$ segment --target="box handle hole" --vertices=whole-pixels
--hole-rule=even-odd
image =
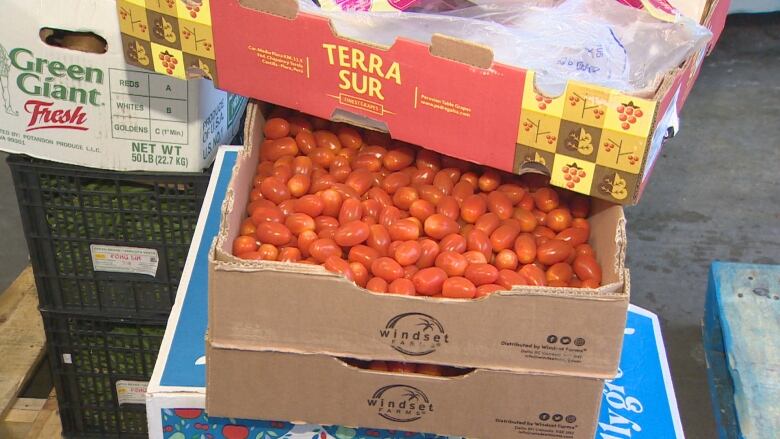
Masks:
[[[72,31],[61,29],[44,27],[39,30],[39,36],[44,43],[50,46],[90,53],[102,54],[107,52],[107,41],[102,37],[92,32]]]
[[[295,19],[298,13],[298,5],[297,0],[238,0],[238,3],[245,8],[286,18],[291,20]]]

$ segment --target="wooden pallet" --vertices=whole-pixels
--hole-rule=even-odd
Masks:
[[[60,438],[62,433],[61,423],[57,407],[56,394],[52,391],[48,399],[19,398],[0,424],[0,437],[11,439],[51,439]]]
[[[0,437],[11,439],[48,439],[61,437],[61,429],[56,400],[52,394],[48,399],[18,398],[19,393],[35,370],[45,353],[45,336],[39,311],[37,293],[31,268],[27,267],[7,290],[0,295]]]
[[[777,336],[780,325],[780,266],[724,263],[717,262],[712,264],[704,322],[704,344],[714,411],[720,439],[761,439],[778,437],[780,429],[780,342]]]

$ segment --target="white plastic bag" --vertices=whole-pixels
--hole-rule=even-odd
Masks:
[[[544,94],[557,97],[564,91],[566,82],[571,79],[619,90],[629,94],[644,96],[652,93],[663,76],[705,45],[711,36],[709,30],[691,20],[681,16],[673,23],[660,21],[645,12],[613,1],[595,0],[470,0],[476,6],[458,7],[451,11],[432,13],[371,12],[337,11],[320,9],[308,0],[300,0],[303,10],[329,17],[339,35],[388,47],[400,36],[426,43],[437,33],[485,45],[493,50],[496,62],[536,71],[536,87]],[[446,0],[420,0],[418,7],[439,8]]]

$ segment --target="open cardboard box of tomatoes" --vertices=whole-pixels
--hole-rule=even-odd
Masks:
[[[437,34],[426,44],[399,37],[390,48],[338,35],[328,18],[299,10],[298,0],[247,0],[199,1],[197,7],[178,7],[174,2],[149,9],[128,0],[119,0],[120,23],[126,42],[151,47],[157,71],[177,77],[202,76],[214,79],[220,88],[327,119],[386,129],[392,137],[452,156],[517,174],[528,168],[545,169],[552,179],[550,184],[620,204],[637,204],[664,141],[678,126],[678,115],[698,75],[704,56],[712,49],[724,25],[729,0],[713,0],[702,7],[701,23],[714,32],[711,44],[668,73],[654,91],[640,97],[572,80],[561,95],[546,96],[535,90],[535,72],[495,62],[492,48]],[[181,32],[168,41],[149,31],[158,22]],[[575,166],[586,175],[577,182],[565,179],[562,168]],[[181,59],[172,70],[157,62],[158,56]]]
[[[508,371],[531,371],[601,378],[615,377],[629,300],[629,277],[624,265],[626,242],[623,208],[595,199],[590,214],[590,246],[601,269],[596,287],[587,288],[588,273],[578,269],[576,259],[563,281],[544,264],[547,273],[530,263],[519,270],[500,270],[521,280],[503,282],[494,275],[486,263],[471,263],[489,273],[453,272],[449,263],[440,263],[415,273],[388,275],[384,265],[368,264],[381,287],[337,267],[346,263],[340,256],[324,264],[335,274],[318,265],[293,264],[252,252],[253,260],[234,256],[234,245],[248,219],[246,214],[263,149],[265,118],[260,104],[250,104],[246,128],[246,145],[237,162],[223,208],[221,228],[210,257],[209,286],[209,329],[211,347],[249,353],[264,350],[295,353],[322,354],[366,360],[383,360],[484,368]],[[448,271],[443,284],[419,273],[440,272],[438,266]],[[307,255],[309,264],[326,260]],[[430,221],[425,220],[425,233],[431,236]],[[391,266],[396,263],[386,257],[377,258]],[[534,272],[541,272],[541,278],[533,282]],[[298,234],[297,241],[302,246],[304,233]],[[411,217],[397,222],[416,223]],[[334,239],[340,242],[345,237],[335,233]],[[267,243],[275,238],[262,238]]]

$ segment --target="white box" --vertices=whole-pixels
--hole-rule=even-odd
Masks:
[[[202,80],[183,81],[126,64],[124,51],[131,49],[123,43],[117,22],[115,1],[105,0],[3,0],[2,16],[6,19],[0,27],[0,150],[66,163],[113,170],[138,170],[168,172],[195,172],[207,167],[213,162],[218,145],[230,142],[237,132],[247,99],[214,88],[212,81]],[[58,47],[47,28],[75,32],[92,32],[106,40],[106,53],[94,53]]]

